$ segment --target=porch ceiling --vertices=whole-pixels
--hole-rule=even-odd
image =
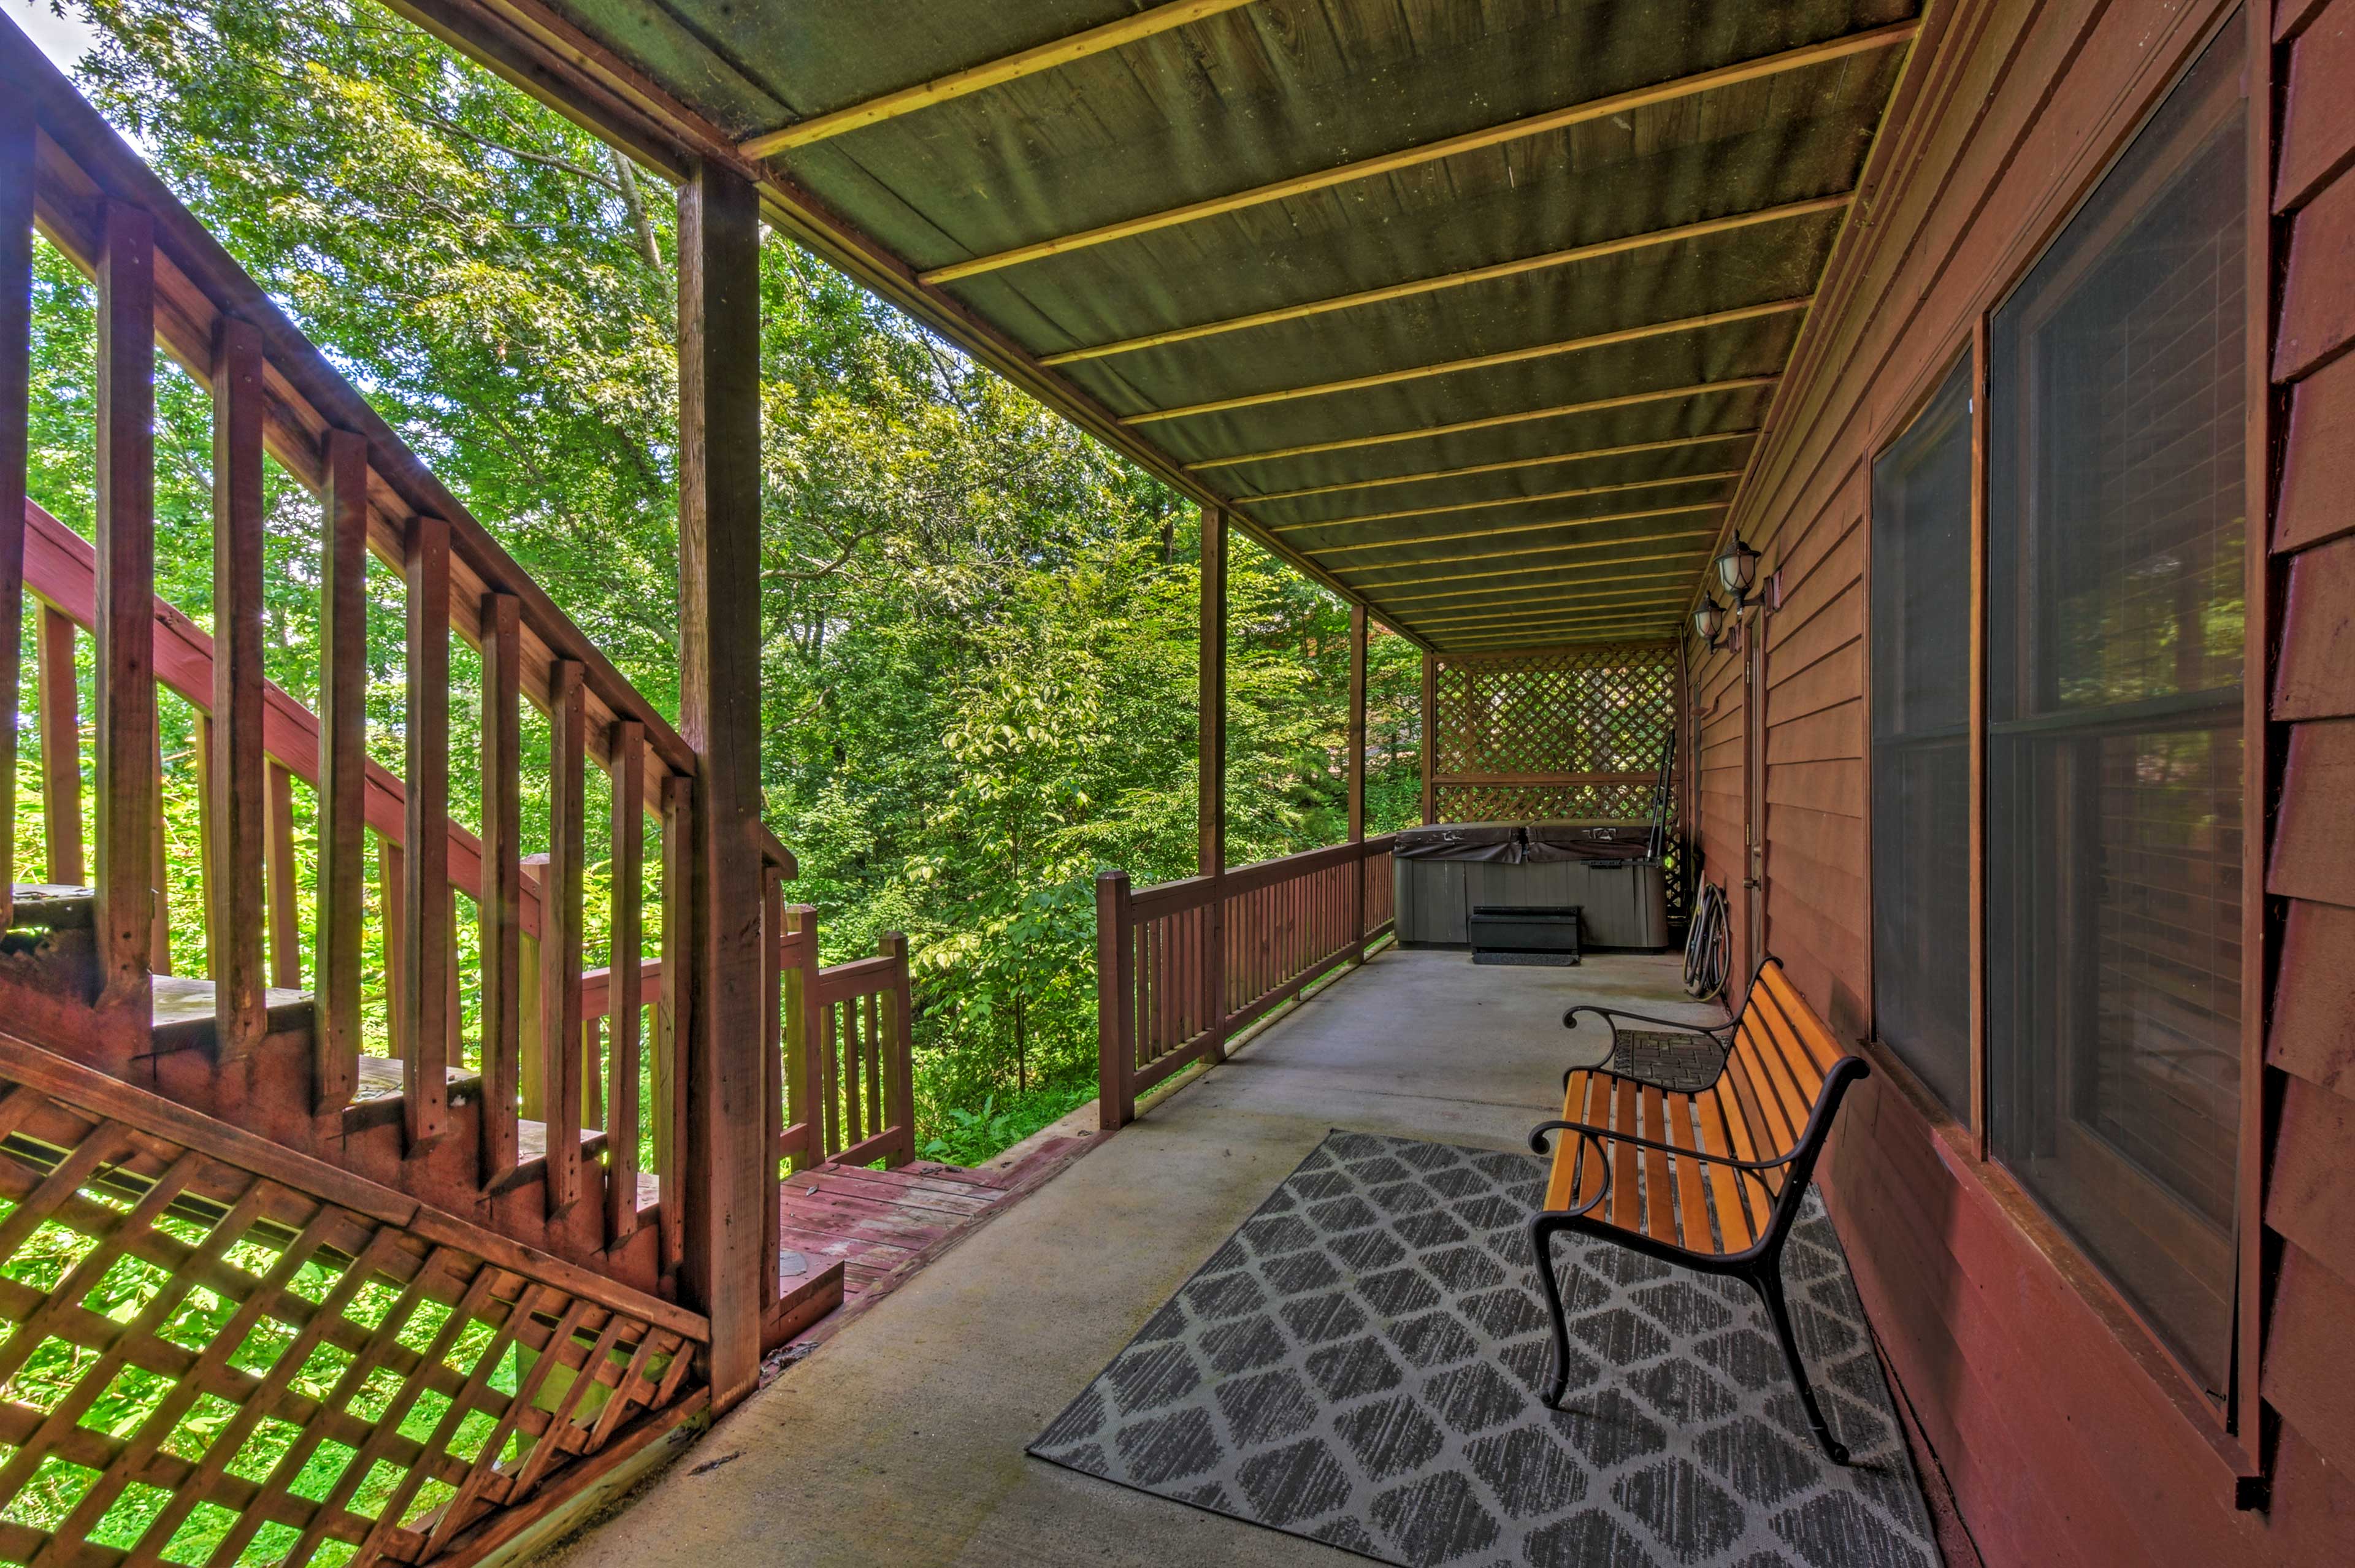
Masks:
[[[1205,501],[1230,505],[1249,530],[1417,639],[1450,650],[1672,635],[1745,464],[1857,187],[1910,43],[1918,0],[901,0],[883,24],[868,0],[394,0],[520,82],[662,163],[724,155],[757,176],[773,219],[1069,415]]]

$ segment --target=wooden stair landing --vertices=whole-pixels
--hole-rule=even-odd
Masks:
[[[789,1296],[802,1279],[821,1274],[838,1262],[844,1268],[843,1305],[793,1338],[784,1349],[787,1360],[828,1337],[1002,1210],[1059,1172],[1096,1142],[1091,1136],[1046,1139],[1017,1159],[968,1168],[920,1160],[896,1169],[825,1166],[786,1178],[780,1191],[781,1287]]]

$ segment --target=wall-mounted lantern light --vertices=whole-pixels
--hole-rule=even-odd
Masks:
[[[1712,597],[1705,595],[1700,604],[1693,613],[1691,621],[1694,631],[1713,652],[1716,648],[1719,632],[1724,618],[1724,613]]]
[[[1737,611],[1743,606],[1755,581],[1761,553],[1748,546],[1737,534],[1714,562],[1720,584],[1732,599]]]

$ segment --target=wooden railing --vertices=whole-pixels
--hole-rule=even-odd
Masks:
[[[1097,881],[1100,1104],[1103,1126],[1110,1131],[1135,1118],[1136,1097],[1194,1061],[1222,1060],[1225,1041],[1343,964],[1362,960],[1366,945],[1393,925],[1392,836],[1382,836],[1141,890],[1132,890],[1126,872],[1104,871]]]
[[[677,1269],[683,1251],[680,1203],[642,1208],[637,1181],[643,1052],[676,1053],[676,1038],[645,1039],[636,1007],[613,1009],[600,1093],[581,1055],[584,971],[623,955],[634,982],[651,938],[670,977],[687,972],[687,930],[672,899],[649,933],[648,817],[665,853],[694,831],[696,756],[661,712],[628,683],[86,104],[12,37],[0,136],[0,519],[25,517],[26,325],[33,226],[95,280],[98,294],[96,542],[87,548],[41,518],[0,531],[1,638],[19,635],[24,574],[43,596],[42,645],[63,672],[75,622],[95,640],[94,776],[84,1019],[49,1018],[49,1037],[115,1076],[169,1072],[189,1104],[250,1122],[266,1104],[298,1147],[340,1139],[343,1108],[383,1093],[362,1081],[368,882],[378,877],[401,1147],[378,1175],[442,1205],[650,1288]],[[211,1072],[145,1067],[155,1015],[153,974],[170,958],[156,891],[169,884],[158,826],[158,686],[187,697],[201,711]],[[157,345],[211,392],[215,428],[211,640],[155,599],[154,377]],[[314,722],[262,678],[262,465],[265,453],[319,497],[320,714]],[[400,573],[406,654],[400,781],[368,762],[366,556]],[[593,766],[610,776],[610,941],[592,955],[584,944],[585,777]],[[548,724],[549,830],[537,889],[525,878],[522,726],[530,712]],[[480,653],[481,756],[452,754],[453,635]],[[264,994],[272,980],[311,992],[309,1028],[291,1042]],[[451,818],[452,772],[480,768],[480,817],[472,835]],[[291,891],[299,876],[314,886],[314,972],[304,975]],[[315,846],[296,842],[287,811],[297,779],[317,789]],[[16,879],[13,753],[0,764],[8,884]],[[463,963],[453,914],[461,892],[476,904],[478,955]],[[72,719],[62,677],[43,682],[42,708],[52,736]],[[662,1191],[675,1192],[682,1139],[660,1137]],[[480,1021],[471,1063],[456,1019],[469,1006]],[[16,701],[14,660],[0,662],[0,709]],[[602,1101],[602,1136],[584,1136],[584,1104]],[[71,869],[63,833],[52,836],[53,872]],[[79,815],[53,799],[48,815],[61,826]],[[654,1081],[676,1079],[677,1063],[656,1060]],[[67,784],[54,744],[46,778]]]

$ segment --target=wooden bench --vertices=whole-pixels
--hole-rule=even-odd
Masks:
[[[1781,1253],[1836,1112],[1849,1086],[1870,1071],[1861,1057],[1843,1051],[1772,957],[1764,962],[1739,1016],[1710,1029],[1597,1007],[1575,1007],[1563,1017],[1566,1029],[1593,1013],[1613,1030],[1613,1054],[1606,1066],[1567,1072],[1562,1116],[1534,1128],[1530,1147],[1544,1155],[1551,1134],[1570,1133],[1555,1148],[1543,1210],[1530,1220],[1531,1244],[1552,1317],[1554,1372],[1545,1403],[1559,1408],[1570,1368],[1567,1314],[1552,1265],[1550,1240],[1561,1230],[1593,1236],[1670,1263],[1745,1279],[1764,1300],[1815,1435],[1832,1462],[1846,1466],[1849,1455],[1828,1430],[1800,1359],[1778,1270]],[[1622,1019],[1671,1032],[1700,1055],[1700,1071],[1689,1076],[1632,1071],[1619,1027]]]

